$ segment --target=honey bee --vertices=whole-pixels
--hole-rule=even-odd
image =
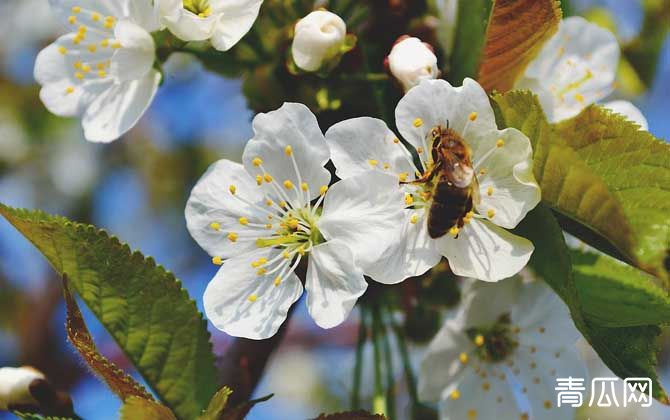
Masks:
[[[459,229],[463,227],[466,216],[480,200],[478,182],[473,166],[471,150],[462,137],[447,125],[447,127],[438,126],[431,131],[432,145],[431,153],[433,165],[423,176],[413,183],[425,183],[433,186],[430,195],[432,200],[428,215],[428,220],[427,224],[429,236],[435,239],[442,237],[454,227]]]

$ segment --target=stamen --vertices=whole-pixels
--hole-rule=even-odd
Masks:
[[[459,361],[463,364],[467,364],[469,359],[468,355],[466,353],[462,352],[459,356]]]
[[[494,217],[496,213],[494,209],[489,209],[487,213],[488,218],[490,219]]]
[[[470,113],[468,117],[469,120],[475,122],[478,116],[478,113],[473,111],[473,112]]]
[[[239,219],[239,223],[242,225],[248,225],[249,223],[248,219],[245,217],[240,217]]]
[[[284,151],[287,156],[292,156],[293,152],[292,146],[289,145],[285,147]]]
[[[417,128],[421,127],[423,124],[423,120],[420,118],[416,118],[413,123],[414,127]]]
[[[501,138],[502,139],[498,139],[496,143],[496,147],[500,148],[504,146],[505,145],[505,141]]]
[[[488,196],[492,196],[494,191],[494,188],[490,186],[487,190],[487,194]]]
[[[403,173],[398,174],[400,182],[406,182],[407,179],[409,175],[407,172],[403,172]]]
[[[378,161],[374,159],[369,159],[371,160],[368,160],[369,165],[372,167],[376,167],[378,165]]]
[[[460,392],[457,390],[455,390],[450,393],[450,397],[452,400],[456,400],[460,398]]]
[[[261,158],[257,157],[252,160],[252,164],[257,167],[259,167],[261,166],[263,162]]]
[[[248,299],[251,303],[253,303],[257,301],[258,297],[256,294],[253,294],[249,296]]]
[[[218,256],[216,256],[212,258],[212,263],[215,265],[221,266],[223,263],[222,258]]]
[[[289,190],[294,188],[294,184],[289,180],[285,180],[283,184],[286,189]]]
[[[229,190],[231,194],[235,195],[236,193],[236,186],[234,185],[230,185]]]
[[[237,233],[233,232],[232,232],[228,234],[227,238],[232,242],[236,242],[239,236]]]
[[[485,342],[483,335],[480,334],[476,336],[474,340],[475,345],[479,347],[483,346]]]
[[[215,231],[220,231],[221,226],[220,223],[216,222],[212,222],[210,225],[211,229]]]
[[[410,217],[410,223],[415,224],[418,222],[418,216],[416,213],[414,214]]]

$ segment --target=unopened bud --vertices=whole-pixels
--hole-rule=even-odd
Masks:
[[[34,368],[25,366],[17,368],[9,367],[0,368],[0,410],[8,410],[10,406],[36,404],[35,398],[31,395],[30,388],[31,383],[36,380],[44,380],[45,378],[43,374]]]
[[[295,34],[292,46],[292,54],[295,64],[304,71],[315,72],[335,60],[339,60],[346,42],[346,24],[337,14],[323,10],[316,10],[303,18],[295,25]]]
[[[439,71],[437,65],[437,59],[431,46],[417,38],[404,36],[400,38],[393,47],[388,57],[389,72],[401,83],[405,91],[407,91],[425,80],[436,79],[439,75]]]

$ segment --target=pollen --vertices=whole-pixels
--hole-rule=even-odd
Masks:
[[[66,47],[62,46],[61,45],[58,49],[58,50],[62,55],[66,55],[68,51]]]
[[[77,6],[73,6],[71,10],[73,14],[77,14],[81,12],[81,7]]]
[[[478,117],[478,113],[476,112],[471,112],[468,117],[469,120],[474,122],[477,118]]]
[[[371,160],[368,160],[369,165],[372,167],[376,167],[378,165],[378,161],[374,159],[369,159]]]
[[[74,87],[70,86],[66,88],[66,94],[70,94],[74,93],[75,90]]]
[[[223,264],[222,258],[218,256],[216,256],[212,258],[212,263],[219,266]]]
[[[413,214],[410,219],[410,223],[415,224],[418,222],[418,216],[417,214]]]
[[[81,69],[82,67],[82,62],[78,60],[74,63],[73,64],[74,68],[77,69]]]
[[[277,276],[274,280],[273,284],[274,284],[275,288],[276,287],[280,285],[282,280],[281,276]]]
[[[289,180],[285,180],[283,184],[286,189],[292,189],[294,188],[294,184]]]
[[[94,53],[97,51],[97,44],[90,44],[88,47],[89,52]]]
[[[414,203],[414,199],[412,195],[413,194],[406,194],[405,197],[405,204],[408,206],[412,205]]]
[[[215,231],[219,231],[221,227],[220,223],[216,222],[212,222],[210,225],[210,228]]]
[[[585,99],[583,95],[578,93],[576,94],[575,95],[575,100],[576,100],[580,103],[584,103]]]
[[[84,74],[80,72],[76,72],[75,75],[76,78],[80,80],[84,79]]]
[[[493,218],[494,217],[496,213],[494,209],[490,209],[487,211],[487,215],[489,219]]]
[[[298,253],[302,256],[304,256],[306,252],[304,246],[301,245],[297,250]]]
[[[105,39],[100,42],[100,46],[103,48],[107,48],[110,44],[109,39]]]
[[[230,185],[229,188],[230,193],[234,195],[236,194],[236,190],[237,190],[235,185]]]
[[[115,22],[115,18],[112,16],[107,16],[105,19],[104,27],[108,29],[112,29],[114,26]]]
[[[450,397],[452,400],[456,400],[460,398],[460,392],[458,390],[454,390],[450,393]]]
[[[256,273],[257,273],[258,276],[262,276],[266,274],[267,272],[267,270],[266,269],[261,267],[261,268],[258,269]]]
[[[289,145],[285,147],[284,151],[287,156],[291,156],[293,155],[293,151],[292,146]]]
[[[282,257],[285,259],[289,259],[290,257],[290,253],[286,250],[282,252]]]
[[[242,225],[248,225],[249,222],[247,218],[245,217],[240,217],[239,219],[239,223]]]
[[[252,303],[257,301],[258,297],[256,294],[251,294],[250,296],[249,294],[248,301],[251,302],[252,302]]]
[[[460,230],[457,226],[454,226],[449,229],[449,234],[455,237],[459,234]]]
[[[397,137],[393,139],[393,143],[398,144],[400,143],[400,141]]]
[[[238,238],[238,234],[234,232],[230,232],[227,237],[229,241],[234,242],[236,242]]]
[[[469,409],[467,413],[468,420],[474,420],[476,419],[478,415],[476,410],[474,409]]]
[[[265,173],[263,177],[266,183],[271,183],[273,181],[273,177],[269,174]]]
[[[90,65],[85,64],[81,66],[81,70],[85,73],[89,73],[91,70],[91,69]]]
[[[501,138],[502,139],[498,139],[496,143],[496,147],[500,148],[504,146],[505,145],[505,141]]]
[[[485,342],[484,336],[480,334],[476,336],[474,340],[475,345],[479,347],[483,346]]]
[[[269,206],[273,206],[274,204],[273,200],[269,199],[266,200],[266,205]]]
[[[321,185],[320,191],[320,195],[325,195],[328,190],[328,186],[327,185],[323,185],[322,187]]]
[[[383,167],[386,171],[387,170],[390,168],[390,164],[386,163],[384,163]]]
[[[482,176],[487,174],[487,170],[485,169],[481,169],[479,173],[481,176],[482,174]]]
[[[105,78],[107,75],[106,71],[104,70],[99,70],[98,72],[98,76],[101,78]]]
[[[68,22],[73,25],[76,24],[77,20],[77,17],[73,15],[72,15],[68,17]]]
[[[285,209],[287,208],[287,204],[286,201],[281,201],[279,204],[281,208]]]
[[[269,223],[265,225],[266,229],[270,230],[271,228],[272,230],[273,226],[271,223]]]
[[[290,227],[292,229],[296,229],[299,227],[299,223],[297,219],[290,219],[288,222],[288,227]]]
[[[418,147],[417,149],[417,153],[422,154],[423,154],[425,150],[424,149],[423,147]]]
[[[307,183],[303,182],[301,185],[301,190],[307,192],[309,189],[309,187]]]
[[[97,22],[98,21],[102,18],[101,17],[99,13],[93,12],[91,16],[91,18],[92,20]]]
[[[403,172],[398,175],[400,182],[406,182],[407,179],[409,175],[407,172]]]
[[[261,166],[263,162],[263,160],[261,158],[257,157],[252,160],[252,164],[257,167]]]
[[[263,176],[261,175],[257,175],[256,178],[256,182],[258,186],[262,185],[263,181]]]
[[[112,48],[117,49],[118,49],[122,48],[122,44],[119,42],[117,41],[112,44]]]
[[[494,191],[494,188],[492,187],[488,187],[486,192],[488,196],[492,196]]]
[[[469,359],[467,353],[463,352],[459,354],[459,361],[463,364],[467,364]]]
[[[422,126],[423,126],[423,120],[420,118],[416,118],[413,122],[414,127],[418,128]]]

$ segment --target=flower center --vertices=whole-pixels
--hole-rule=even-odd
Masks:
[[[206,18],[212,14],[212,10],[209,4],[209,0],[183,0],[183,8],[202,18]]]
[[[475,353],[481,361],[495,363],[503,361],[511,355],[519,344],[515,337],[511,324],[509,315],[506,314],[501,316],[494,325],[485,327],[476,327],[468,329],[466,333],[476,347]]]
[[[303,207],[296,209],[289,209],[283,216],[278,224],[279,228],[270,236],[257,239],[256,243],[258,247],[262,248],[269,247],[280,247],[284,248],[284,254],[291,256],[297,254],[303,255],[308,252],[314,246],[324,242],[324,238],[316,226],[319,216],[318,212]]]

